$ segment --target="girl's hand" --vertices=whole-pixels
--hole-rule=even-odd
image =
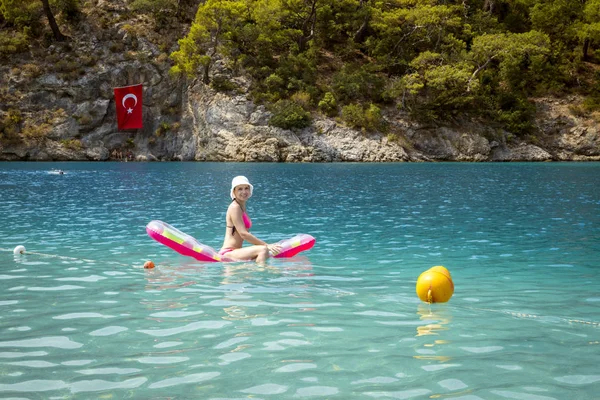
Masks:
[[[267,247],[271,256],[275,256],[279,254],[281,251],[281,246],[277,244],[268,244]]]

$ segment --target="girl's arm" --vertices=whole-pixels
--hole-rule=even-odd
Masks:
[[[236,230],[242,239],[252,244],[257,245],[268,245],[267,243],[259,239],[248,231],[243,221],[243,213],[239,205],[234,205],[231,208],[231,213],[232,221],[234,225]]]

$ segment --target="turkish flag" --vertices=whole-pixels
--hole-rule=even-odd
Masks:
[[[143,127],[142,118],[142,84],[137,85],[114,88],[114,92],[116,108],[118,127],[119,130],[134,129],[139,129]]]

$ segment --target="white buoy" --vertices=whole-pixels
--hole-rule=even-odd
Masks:
[[[16,255],[20,254],[24,254],[26,250],[24,246],[22,245],[17,245],[13,251],[14,254]]]

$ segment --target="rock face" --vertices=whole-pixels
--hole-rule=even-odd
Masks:
[[[242,95],[229,95],[215,92],[203,84],[197,83],[188,88],[184,101],[181,129],[193,133],[188,139],[194,141],[195,152],[186,152],[176,159],[214,161],[319,162],[347,161],[352,162],[445,161],[539,161],[562,160],[600,160],[600,133],[594,121],[582,121],[570,115],[568,108],[560,105],[568,104],[569,100],[539,100],[540,135],[547,138],[545,146],[514,140],[509,132],[501,131],[480,123],[466,123],[459,126],[423,126],[407,118],[402,118],[397,115],[387,115],[388,120],[400,134],[365,133],[345,127],[332,119],[316,116],[311,127],[296,131],[285,130],[267,125],[271,115],[262,105],[257,106]],[[169,153],[153,155],[158,158],[169,158]]]
[[[280,129],[269,125],[271,115],[264,105],[256,105],[246,97],[248,82],[239,77],[231,77],[240,89],[237,93],[219,93],[198,81],[174,80],[168,74],[168,57],[150,41],[132,37],[122,24],[113,28],[116,39],[133,46],[136,52],[115,53],[110,50],[111,39],[102,44],[95,36],[85,41],[76,38],[68,44],[72,53],[86,55],[94,61],[73,67],[76,73],[66,73],[47,64],[36,67],[30,54],[12,58],[9,64],[0,64],[0,76],[4,76],[0,120],[4,130],[0,139],[0,160],[103,160],[128,158],[142,161],[175,160],[266,162],[307,162],[492,161],[600,160],[600,135],[597,122],[572,115],[568,108],[576,99],[538,99],[538,131],[535,137],[517,140],[508,132],[473,121],[444,126],[424,126],[393,110],[386,110],[385,117],[394,134],[366,133],[351,129],[333,119],[315,115],[312,126],[298,131]],[[144,84],[144,129],[123,132],[117,130],[113,88],[137,83]],[[65,49],[50,47],[41,58],[58,57]],[[20,116],[12,127],[6,122],[15,111]],[[14,129],[22,133],[18,136],[14,134]]]
[[[196,141],[195,154],[189,154],[194,160],[213,161],[236,161],[301,162],[362,161],[406,161],[410,158],[404,149],[397,143],[392,143],[382,134],[365,135],[323,118],[317,118],[311,127],[297,131],[286,130],[267,125],[271,115],[262,105],[256,106],[242,95],[230,96],[214,92],[204,85],[196,84],[189,89],[184,110],[181,128],[195,132],[193,137]]]

